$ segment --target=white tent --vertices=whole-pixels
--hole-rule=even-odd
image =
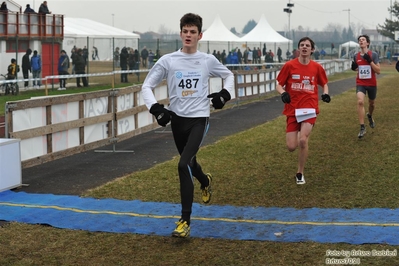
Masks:
[[[203,32],[203,36],[199,43],[198,47],[199,51],[212,53],[214,50],[222,52],[224,50],[228,51],[238,46],[239,42],[240,44],[239,37],[234,34],[229,30],[227,28],[223,23],[218,15],[217,15],[210,27]]]
[[[248,33],[239,40],[243,43],[246,43],[248,47],[252,49],[252,47],[258,47],[262,50],[263,44],[266,44],[267,51],[272,50],[276,56],[278,46],[282,49],[284,58],[285,53],[291,46],[292,41],[286,38],[281,35],[271,27],[266,18],[264,14],[262,14],[261,18],[255,27]]]
[[[113,27],[108,25],[84,18],[70,18],[64,17],[64,33],[63,48],[69,56],[73,47],[82,48],[87,47],[89,51],[89,56],[91,59],[91,54],[94,46],[98,48],[99,57],[101,61],[113,59],[113,52],[116,47],[130,47],[138,50],[138,42],[140,35]]]
[[[353,57],[355,53],[359,50],[359,44],[353,41],[349,41],[340,45],[339,46],[339,53],[338,53],[340,58],[348,58],[348,54],[347,51],[349,51],[349,57]],[[344,51],[344,52],[341,51],[345,50]]]

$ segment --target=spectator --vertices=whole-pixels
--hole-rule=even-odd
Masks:
[[[156,63],[161,56],[159,48],[158,50],[157,48],[154,58],[153,62],[154,60],[154,65]]]
[[[136,75],[138,78],[138,82],[140,78],[140,71],[139,73],[140,63],[140,54],[138,50],[136,48],[134,51],[134,62],[135,62],[134,66],[134,70],[136,70]],[[148,58],[148,55],[147,56]],[[147,61],[147,58],[146,59]]]
[[[114,67],[120,67],[120,63],[119,62],[120,56],[119,47],[116,47],[116,48],[113,55],[114,57]]]
[[[247,58],[248,64],[251,64],[253,61],[253,52],[249,47],[248,49],[248,53]]]
[[[33,55],[31,58],[31,63],[32,75],[34,79],[33,82],[33,88],[39,89],[41,85],[41,74],[42,64],[40,54],[39,56],[37,50],[34,50]]]
[[[132,48],[128,48],[128,54],[129,52],[128,59],[128,69],[132,71],[135,69],[136,59],[135,61],[134,49]],[[132,72],[130,73],[128,74],[131,75],[134,73]]]
[[[40,5],[39,10],[39,12],[37,13],[42,14],[51,14],[51,13],[48,8],[47,3],[47,1],[45,1]]]
[[[94,55],[93,59],[94,61],[97,57],[98,60],[100,60],[98,53],[98,48],[94,46],[93,47]]]
[[[387,59],[390,65],[392,63],[391,60],[391,51],[389,50],[387,50],[386,55]]]
[[[85,68],[86,64],[85,60],[83,56],[83,50],[81,49],[76,49],[76,51],[73,58],[71,59],[74,61],[72,61],[75,67],[75,72],[77,75],[85,75]],[[84,76],[82,77],[76,77],[76,81],[77,87],[82,87],[80,84],[80,79],[82,79],[82,82],[84,87],[88,87],[88,85],[87,78]]]
[[[30,4],[28,4],[27,3],[26,8],[24,11],[25,14],[32,13],[36,13],[30,6]]]
[[[230,59],[230,64],[236,65],[232,67],[233,70],[237,70],[238,68],[238,64],[239,64],[237,52],[233,51],[231,56]]]
[[[282,50],[279,46],[278,48],[277,53],[278,58],[278,62],[281,63],[282,61]]]
[[[151,49],[149,51],[148,57],[148,61],[149,65],[148,69],[151,69],[153,67],[154,63],[154,56],[155,56]]]
[[[147,49],[145,45],[143,49],[142,48],[141,54],[142,64],[143,68],[147,68],[147,59],[149,54]]]
[[[323,47],[320,52],[321,59],[323,60],[326,55],[326,52]]]
[[[74,46],[71,50],[72,67],[72,69],[71,74],[74,75],[75,73],[75,67],[74,58],[77,52],[77,49],[75,45]]]
[[[313,55],[315,59],[315,60],[319,60],[320,53],[318,49],[316,49]]]
[[[122,71],[126,71],[128,68],[128,59],[129,55],[128,51],[126,47],[124,47],[121,49],[120,58],[120,66]],[[121,73],[121,82],[124,83],[128,83],[128,78],[127,73]]]
[[[245,49],[244,52],[243,56],[243,60],[244,64],[247,64],[248,62],[248,49]]]
[[[221,62],[224,66],[226,63],[226,59],[227,57],[226,52],[224,49],[221,54]]]
[[[25,78],[24,85],[25,89],[28,89],[29,87],[29,72],[31,72],[30,55],[32,54],[32,50],[29,48],[28,48],[25,54],[22,58],[22,69],[24,80]]]
[[[286,59],[289,60],[291,59],[291,54],[289,50],[287,50],[286,55]]]
[[[262,55],[265,57],[267,53],[266,43],[265,45],[264,43],[262,51]]]
[[[7,71],[7,80],[11,80],[16,78],[18,72],[20,72],[20,68],[19,67],[16,63],[16,59],[12,58],[14,59],[11,59],[11,64],[8,66]]]
[[[70,65],[69,62],[70,61],[65,50],[62,50],[58,62],[58,72],[59,76],[68,75],[69,75],[68,70]],[[61,77],[59,78],[60,86],[58,89],[59,90],[66,90],[66,78],[61,78]]]
[[[83,53],[83,57],[84,57],[86,65],[87,65],[88,59],[88,53],[89,53],[87,48],[85,45],[83,49],[82,48]]]
[[[260,48],[258,46],[257,51],[257,60],[258,64],[261,64],[262,52]]]
[[[252,51],[252,62],[253,64],[257,64],[258,60],[257,57],[258,59],[258,53],[256,47],[254,47]]]
[[[8,13],[7,3],[6,2],[2,2],[0,9],[0,12],[7,13]]]
[[[220,51],[217,51],[216,56],[217,59],[220,63],[221,61],[221,55]]]

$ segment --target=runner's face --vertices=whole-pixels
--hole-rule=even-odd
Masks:
[[[359,45],[361,48],[366,47],[367,47],[368,43],[367,44],[367,39],[364,37],[360,37],[358,40]]]
[[[299,45],[300,55],[303,56],[310,56],[313,51],[311,44],[309,40],[306,40],[302,42]]]
[[[189,49],[197,49],[197,45],[199,40],[201,40],[202,36],[202,33],[199,33],[198,28],[195,26],[183,26],[183,27],[180,33],[180,36],[182,40],[183,46],[183,50],[184,48]]]

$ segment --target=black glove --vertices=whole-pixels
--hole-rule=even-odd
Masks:
[[[351,69],[354,70],[356,70],[358,68],[358,64],[354,61],[352,61]]]
[[[291,101],[290,96],[287,92],[283,92],[281,95],[281,98],[284,103],[289,104]]]
[[[222,109],[226,102],[230,100],[231,98],[230,94],[226,89],[222,89],[220,92],[214,93],[208,95],[207,98],[212,98],[212,104],[215,109]]]
[[[322,94],[321,97],[323,102],[329,103],[331,100],[330,96],[328,95],[330,94]]]
[[[159,125],[164,127],[170,122],[171,118],[169,111],[166,108],[165,109],[163,104],[155,103],[156,104],[152,105],[150,109],[150,113],[154,115]]]
[[[369,55],[370,54],[366,53],[363,55],[363,58],[369,63],[373,62],[372,61],[372,60]]]

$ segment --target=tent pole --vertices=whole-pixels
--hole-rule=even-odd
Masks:
[[[89,54],[90,54],[89,51],[90,51],[89,48],[90,50],[89,46],[90,48],[89,43],[89,36],[87,36],[87,47],[86,45],[87,49],[87,54],[88,52],[87,56],[87,60],[86,64],[87,68],[87,72],[85,73],[89,74],[89,64],[88,62],[90,57]],[[89,76],[87,76],[87,82],[89,85]]]

